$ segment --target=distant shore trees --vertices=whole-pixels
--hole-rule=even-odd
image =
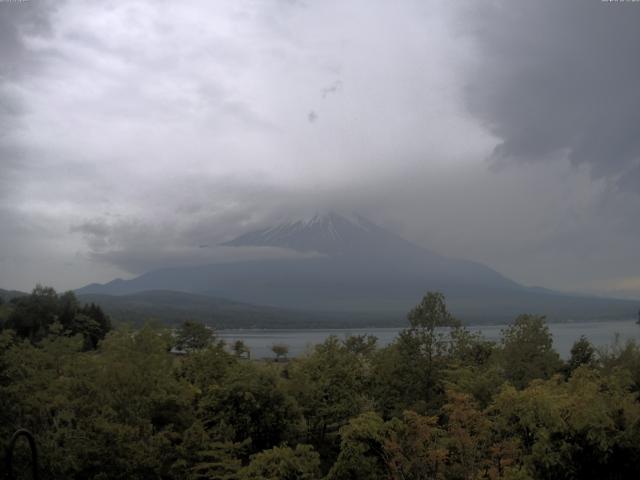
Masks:
[[[96,349],[99,341],[105,338],[106,334],[111,330],[111,320],[98,305],[93,303],[81,305],[73,292],[69,291],[59,295],[53,288],[37,285],[30,294],[12,299],[10,303],[10,312],[3,328],[14,330],[19,337],[25,338],[35,344],[41,341],[53,331],[59,334],[68,336],[81,335],[83,339],[83,349],[88,350]]]

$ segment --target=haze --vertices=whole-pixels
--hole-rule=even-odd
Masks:
[[[31,289],[38,281],[61,290],[131,276],[161,267],[216,262],[229,253],[217,245],[250,230],[321,211],[356,212],[418,244],[445,255],[476,260],[521,283],[567,291],[640,298],[640,221],[640,110],[639,3],[588,1],[395,2],[347,1],[43,1],[0,2],[0,288]],[[254,257],[272,253],[259,250],[243,253]]]

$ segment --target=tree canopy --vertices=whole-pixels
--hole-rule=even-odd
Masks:
[[[637,478],[640,472],[640,346],[633,341],[596,350],[584,339],[578,339],[566,363],[553,350],[552,339],[542,317],[523,315],[503,330],[501,340],[492,343],[451,320],[441,295],[429,295],[413,312],[409,325],[392,344],[380,349],[373,337],[331,337],[302,356],[283,362],[247,359],[220,343],[200,326],[189,325],[184,330],[188,348],[181,356],[170,352],[177,339],[174,331],[149,324],[135,331],[122,326],[111,330],[90,349],[87,343],[100,321],[71,296],[40,288],[11,312],[15,328],[0,331],[0,438],[7,439],[19,427],[29,428],[36,436],[41,462],[41,478],[90,480],[117,479],[339,480],[462,479],[487,480],[544,479],[608,479]],[[16,466],[24,468],[24,457],[17,451]],[[28,317],[32,312],[43,312],[43,317]]]
[[[84,348],[87,350],[96,348],[98,343],[111,330],[111,320],[98,305],[93,303],[80,305],[74,293],[70,291],[58,295],[53,288],[37,285],[29,295],[15,298],[11,302],[9,314],[2,328],[14,330],[19,337],[28,339],[34,344],[39,342],[49,334],[52,327],[57,324],[61,325],[62,329],[59,333],[70,336],[81,335],[84,339]]]

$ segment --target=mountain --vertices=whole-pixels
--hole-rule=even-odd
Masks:
[[[13,298],[17,298],[25,296],[29,295],[28,294],[28,293],[15,290],[10,290],[0,289],[0,297],[3,301],[7,302],[11,300]]]
[[[154,290],[126,295],[79,294],[78,298],[81,303],[96,303],[117,322],[132,323],[138,325],[149,319],[157,320],[167,324],[177,324],[186,319],[201,321],[218,328],[269,328],[336,327],[344,324],[345,318],[335,315],[329,315],[313,312],[305,312],[253,305],[209,296],[173,291]],[[348,319],[354,324],[365,326],[377,325],[370,318]]]
[[[332,212],[325,215],[316,215],[308,221],[300,220],[286,223],[260,230],[249,232],[223,244],[229,246],[268,246],[292,249],[301,252],[316,252],[330,256],[362,256],[375,255],[381,252],[394,252],[395,256],[410,252],[424,255],[435,256],[432,252],[417,246],[377,226],[363,217],[355,215],[350,218]]]
[[[283,309],[292,309],[339,314],[383,316],[393,323],[401,320],[411,306],[415,305],[426,291],[434,290],[444,292],[453,313],[465,320],[473,322],[505,322],[522,312],[546,314],[553,320],[567,320],[617,318],[632,318],[637,308],[636,302],[569,295],[522,286],[488,267],[473,261],[445,257],[408,241],[360,216],[349,217],[330,213],[246,233],[224,244],[235,248],[270,246],[317,254],[300,258],[270,259],[162,269],[150,272],[130,280],[117,280],[103,285],[93,284],[78,290],[79,294],[93,293],[124,295],[153,290],[170,290],[230,299],[234,301]]]

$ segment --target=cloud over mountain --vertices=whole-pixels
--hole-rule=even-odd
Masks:
[[[418,244],[451,256],[471,258],[489,264],[524,283],[603,293],[634,285],[640,265],[636,252],[640,231],[638,222],[636,114],[638,110],[636,34],[640,11],[636,6],[574,1],[460,3],[408,0],[395,4],[363,1],[287,2],[280,1],[98,2],[33,0],[0,4],[0,287],[29,289],[37,280],[62,289],[167,266],[199,263],[218,258],[218,245],[248,230],[256,230],[317,210],[357,211]]]

